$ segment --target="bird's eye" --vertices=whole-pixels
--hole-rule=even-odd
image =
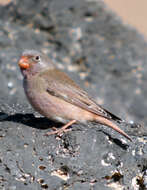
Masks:
[[[35,61],[40,61],[40,55],[39,57],[38,55],[34,57]]]

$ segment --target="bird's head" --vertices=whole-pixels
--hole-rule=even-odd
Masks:
[[[40,71],[44,70],[48,68],[52,68],[53,66],[51,62],[47,56],[37,51],[33,50],[27,50],[25,51],[24,51],[18,62],[19,68],[20,66],[21,71],[24,76],[28,74],[33,75],[40,72]]]

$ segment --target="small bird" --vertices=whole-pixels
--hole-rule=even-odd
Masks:
[[[107,126],[113,129],[131,141],[133,140],[113,122],[123,122],[120,118],[114,115],[99,105],[83,90],[66,74],[57,68],[53,62],[45,55],[35,50],[27,50],[23,52],[23,53],[18,62],[21,71],[23,76],[23,85],[25,93],[30,103],[34,109],[44,116],[52,120],[60,122],[66,124],[62,128],[51,132],[46,133],[46,135],[56,134],[60,134],[67,130],[68,127],[77,122],[83,123],[94,122],[102,124]]]

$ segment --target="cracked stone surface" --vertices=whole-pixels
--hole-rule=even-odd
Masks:
[[[147,188],[147,119],[146,115],[147,107],[147,90],[146,86],[147,76],[147,44],[143,37],[138,34],[136,30],[123,24],[119,18],[115,15],[99,0],[95,1],[70,0],[43,0],[21,1],[15,0],[5,4],[0,4],[0,189],[13,190],[25,189],[28,190],[37,189],[39,190],[44,189],[59,190],[64,189],[73,190],[97,190],[120,189],[138,190]],[[96,99],[99,104],[131,123],[119,126],[132,137],[133,142],[128,141],[120,135],[104,126],[90,124],[87,126],[76,124],[72,126],[72,131],[68,132],[60,137],[54,135],[47,137],[43,135],[54,126],[60,127],[61,125],[41,116],[33,110],[27,101],[22,86],[22,77],[17,64],[20,55],[24,49],[31,49],[31,48],[43,51],[54,61],[60,69],[66,72],[83,88]]]

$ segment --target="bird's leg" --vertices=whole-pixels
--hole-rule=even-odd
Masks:
[[[55,134],[61,135],[64,131],[65,132],[69,131],[67,128],[73,124],[76,123],[76,120],[72,120],[63,126],[62,127],[62,128],[57,130],[58,129],[54,128],[55,129],[56,129],[55,131],[48,132],[44,135],[47,136]]]

